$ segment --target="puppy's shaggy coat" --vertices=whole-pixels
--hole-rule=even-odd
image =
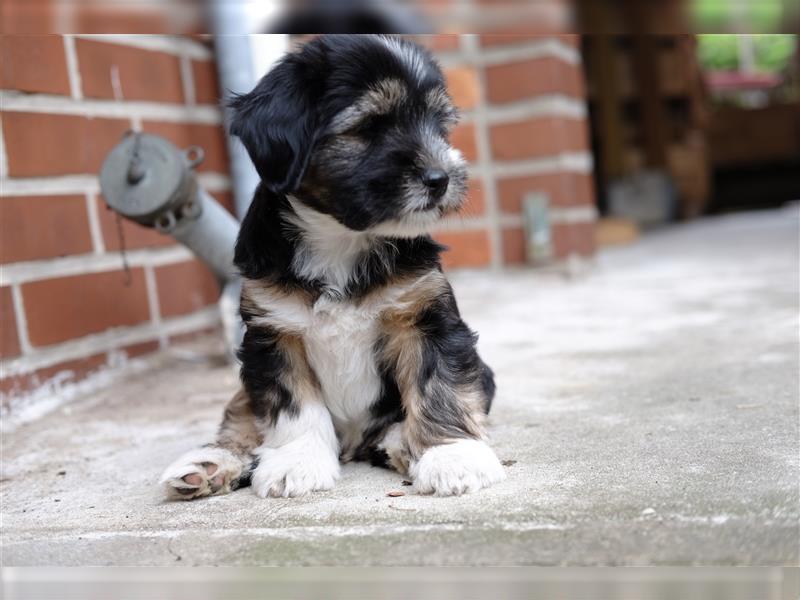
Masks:
[[[241,227],[234,260],[244,279],[240,309],[247,330],[239,353],[243,388],[228,404],[216,442],[183,455],[163,475],[169,497],[187,499],[223,493],[251,483],[258,496],[294,496],[333,487],[341,461],[358,460],[391,467],[410,476],[421,493],[458,494],[476,490],[503,479],[504,471],[485,440],[483,424],[494,394],[493,375],[475,351],[476,337],[460,317],[453,293],[439,265],[442,248],[424,232],[442,216],[461,208],[467,177],[464,161],[446,140],[456,117],[439,67],[425,50],[403,39],[375,36],[321,36],[285,58],[249,93],[234,99],[231,132],[242,140],[262,179]]]

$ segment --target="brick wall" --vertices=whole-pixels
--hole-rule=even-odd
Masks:
[[[593,255],[595,210],[584,85],[577,35],[484,34],[460,36],[440,35],[418,38],[437,53],[445,69],[452,96],[463,112],[462,122],[454,132],[453,139],[470,163],[471,175],[469,201],[462,215],[448,221],[436,237],[452,248],[445,256],[445,265],[474,267],[516,265],[525,261],[521,206],[526,193],[537,191],[546,193],[550,200],[553,250],[556,259]]]
[[[97,177],[103,158],[129,128],[161,134],[181,147],[197,143],[205,148],[206,159],[199,169],[201,183],[228,208],[231,204],[226,148],[222,127],[212,49],[194,38],[167,36],[113,36],[5,35],[0,38],[2,105],[2,128],[0,132],[0,220],[0,309],[2,316],[0,392],[5,407],[11,398],[55,378],[60,382],[79,379],[105,365],[162,348],[188,334],[216,327],[218,286],[212,274],[187,251],[170,238],[125,221],[121,228],[131,272],[124,272],[118,223],[101,198]]]

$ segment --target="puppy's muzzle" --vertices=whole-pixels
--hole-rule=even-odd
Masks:
[[[443,169],[427,169],[422,174],[421,178],[423,183],[428,189],[431,196],[436,199],[440,199],[444,195],[447,190],[449,182],[449,176]]]

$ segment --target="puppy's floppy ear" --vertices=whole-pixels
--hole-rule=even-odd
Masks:
[[[306,170],[318,126],[318,110],[315,101],[321,97],[321,81],[312,71],[310,65],[299,60],[296,55],[289,55],[268,72],[250,93],[235,97],[230,103],[233,113],[230,128],[231,134],[240,138],[265,185],[274,193],[283,194],[292,192],[297,188]]]

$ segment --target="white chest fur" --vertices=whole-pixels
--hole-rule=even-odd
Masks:
[[[321,384],[326,404],[338,429],[344,434],[352,427],[360,431],[359,425],[367,417],[369,409],[381,393],[381,382],[375,358],[375,346],[379,332],[377,316],[359,308],[350,303],[333,301],[323,297],[315,303],[310,312],[308,325],[303,334],[308,359]]]
[[[255,319],[255,323],[298,335],[302,338],[308,361],[320,384],[324,401],[332,417],[344,449],[358,443],[371,407],[378,398],[381,391],[381,380],[374,350],[380,333],[380,316],[386,305],[384,301],[356,303],[352,301],[333,299],[323,295],[310,307],[301,297],[281,294],[272,289],[252,287],[248,296],[264,310],[264,315]]]

